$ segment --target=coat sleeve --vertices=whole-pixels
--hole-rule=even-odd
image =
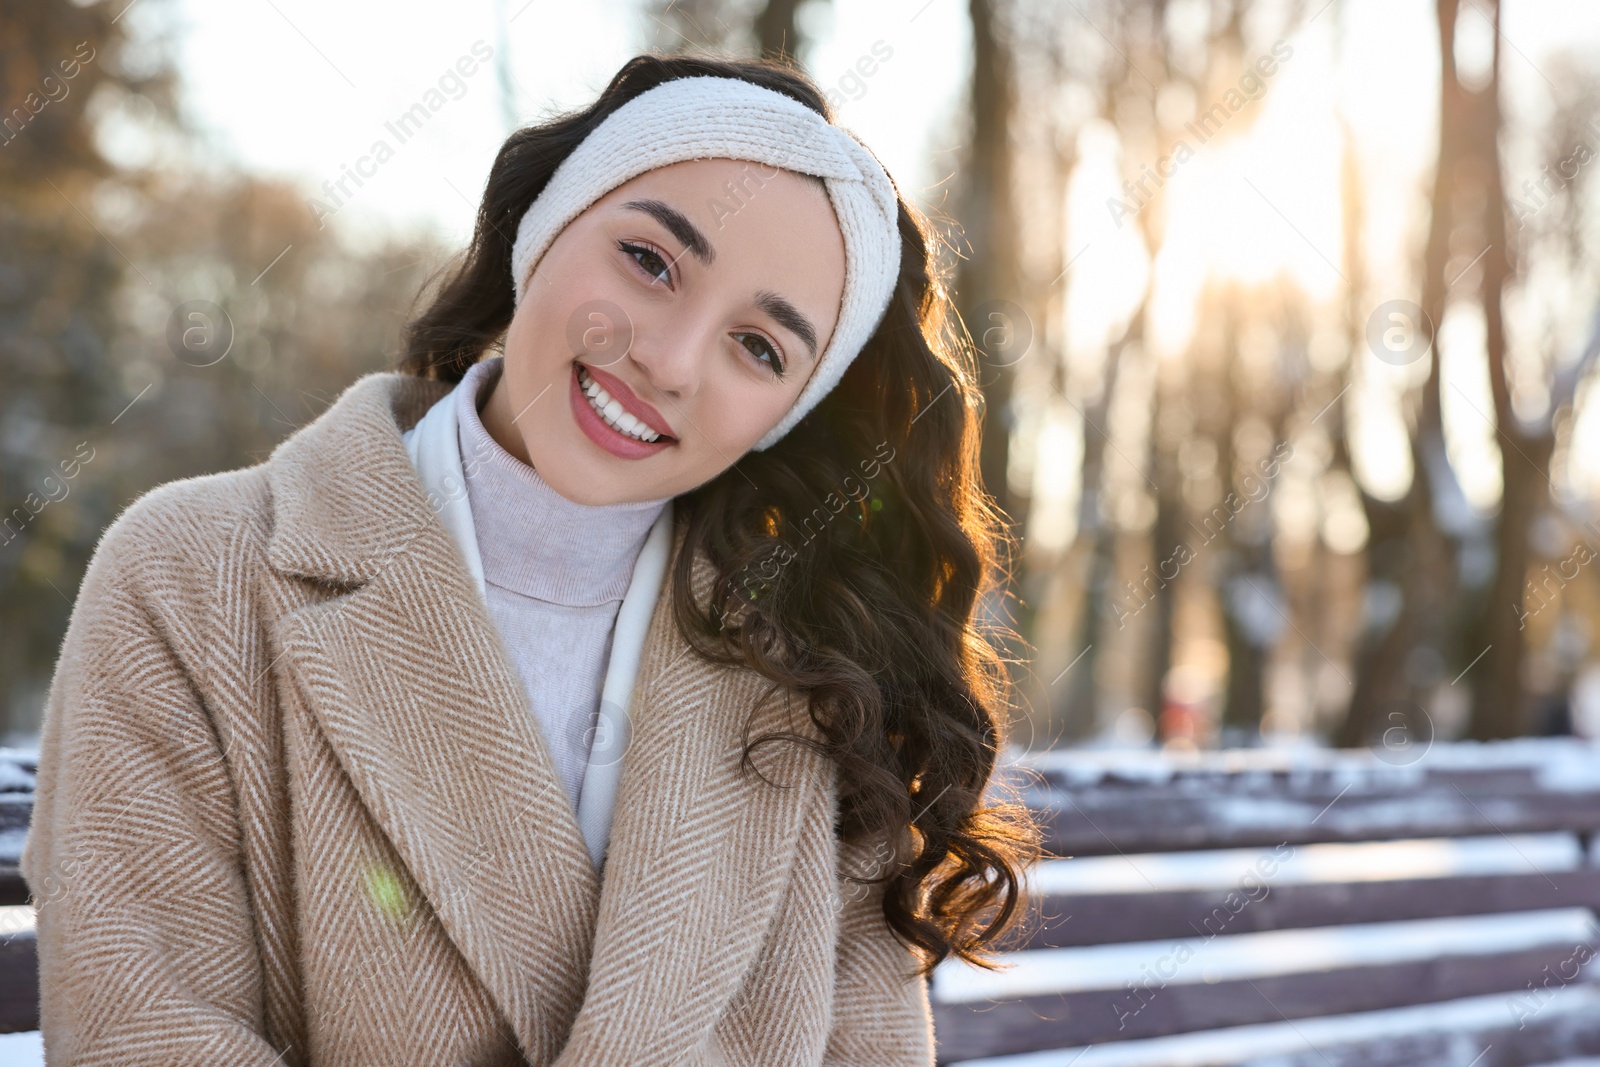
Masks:
[[[823,1060],[824,1067],[926,1067],[934,1064],[934,1031],[927,982],[913,971],[919,961],[914,951],[895,937],[881,911],[883,884],[868,885],[848,880],[846,874],[861,878],[878,876],[886,851],[862,840],[839,844],[839,890],[840,909],[832,1025]]]
[[[205,612],[174,607],[201,601],[181,590],[198,586],[167,547],[180,536],[147,497],[131,506],[103,536],[83,581],[47,697],[41,734],[35,806],[21,864],[36,909],[42,1039],[50,1065],[268,1065],[301,1062],[298,1050],[278,1050],[261,1035],[262,977],[241,855],[237,805],[222,743],[192,680],[194,667],[174,651],[174,633],[184,648],[204,647]]]

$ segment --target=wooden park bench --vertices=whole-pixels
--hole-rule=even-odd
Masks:
[[[1255,749],[1168,756],[1145,752],[1062,751],[1037,754],[1014,765],[1028,804],[1045,815],[1051,855],[1030,879],[1039,905],[1028,936],[994,972],[946,962],[932,984],[940,1063],[990,1067],[1188,1067],[1241,1064],[1310,1067],[1450,1065],[1492,1067],[1599,1062],[1600,1018],[1599,963],[1600,872],[1591,842],[1600,822],[1600,747],[1576,739],[1528,739],[1490,744],[1443,744],[1408,752]]]
[[[1569,739],[1530,739],[1486,745],[1458,744],[1382,758],[1372,753],[1264,749],[1171,756],[1145,752],[1063,751],[1023,756],[1006,771],[1045,820],[1052,855],[1033,875],[1038,917],[998,973],[946,962],[931,983],[940,1063],[992,1067],[1266,1067],[1600,1065],[1600,984],[1595,983],[1600,875],[1591,841],[1600,824],[1600,747]],[[0,1032],[37,1029],[36,969],[27,890],[16,869],[32,801],[33,765],[29,753],[0,749],[0,914],[9,932],[0,942]]]
[[[36,761],[34,753],[0,747],[0,1033],[12,1033],[37,1029],[37,970],[32,913],[27,887],[20,874],[20,858],[32,809]]]

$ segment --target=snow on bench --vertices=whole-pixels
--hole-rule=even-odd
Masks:
[[[1600,991],[1591,986],[1573,986],[1554,991],[1542,1007],[1539,1025],[1520,1028],[1505,1012],[1505,996],[1493,995],[1404,1008],[1229,1028],[1151,1039],[1105,1043],[1031,1054],[970,1060],[961,1067],[1289,1067],[1416,1067],[1420,1064],[1501,1067],[1506,1064],[1570,1067],[1600,1066],[1600,1058],[1547,1058],[1565,1055],[1562,1046],[1600,1041]]]
[[[1400,838],[1564,831],[1590,834],[1600,827],[1600,748],[1583,741],[1539,738],[1490,743],[1439,744],[1412,753],[1384,754],[1364,750],[1260,749],[1162,756],[1146,752],[1054,751],[1015,761],[1009,769],[1029,803],[1044,815],[1053,852],[1072,856],[1274,845],[1282,841],[1367,841]]]
[[[0,747],[0,1034],[33,1030],[37,1027],[37,985],[33,914],[27,888],[20,872],[20,858],[31,814],[38,753],[33,751]],[[16,1041],[0,1046],[0,1050],[17,1048]]]
[[[1600,820],[1600,748],[1573,739],[1528,739],[1494,744],[1436,745],[1401,762],[1370,752],[1248,750],[1180,755],[1079,751],[1047,753],[1013,761],[1006,775],[1049,821],[1053,853],[1029,878],[1037,920],[993,973],[949,960],[936,971],[931,987],[941,1063],[1084,1064],[1192,1062],[1248,1063],[1257,1053],[1208,1035],[1326,1033],[1359,1050],[1342,1059],[1298,1036],[1281,1054],[1287,1063],[1416,1063],[1517,1067],[1600,1053],[1600,1018],[1582,1027],[1550,1003],[1591,1003],[1600,879],[1590,843]],[[1449,1005],[1491,1005],[1474,1023],[1485,1036],[1509,1029],[1517,1039],[1440,1045],[1430,1022]],[[1377,1036],[1359,1029],[1375,1020],[1390,1028]],[[1404,1049],[1444,1048],[1410,1060]]]

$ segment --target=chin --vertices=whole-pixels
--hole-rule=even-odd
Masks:
[[[629,476],[628,461],[619,460],[604,454],[589,454],[597,451],[576,428],[568,427],[567,439],[550,443],[545,462],[539,462],[541,453],[530,453],[534,460],[533,466],[543,480],[563,497],[575,503],[591,506],[601,506],[656,498],[667,495],[667,491],[654,488],[663,479],[651,478],[641,485],[638,478]]]
[[[564,443],[555,450],[551,459],[543,465],[535,462],[534,466],[546,483],[567,499],[577,503],[594,506],[619,502],[619,479],[615,470],[606,470],[606,464],[578,453],[585,443],[579,434],[578,440]]]

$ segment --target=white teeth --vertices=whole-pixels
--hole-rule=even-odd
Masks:
[[[580,367],[578,372],[580,386],[596,413],[611,427],[626,435],[645,442],[654,442],[661,436],[624,409],[620,403],[609,395],[589,374]]]

